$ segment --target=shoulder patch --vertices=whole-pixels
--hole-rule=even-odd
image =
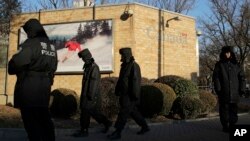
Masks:
[[[56,55],[54,46],[53,49],[51,46],[51,49],[48,49],[47,43],[43,42],[40,42],[42,48],[41,51],[42,56],[43,55],[55,57]]]

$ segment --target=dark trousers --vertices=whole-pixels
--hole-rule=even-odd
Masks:
[[[90,124],[90,117],[92,117],[100,124],[108,125],[110,121],[100,112],[95,108],[93,107],[89,108],[83,108],[81,109],[80,122],[81,130],[88,129]]]
[[[50,113],[48,108],[37,107],[33,107],[31,108],[21,108],[21,114],[25,129],[28,135],[29,141],[55,141],[55,136],[54,125],[51,119]]]
[[[142,128],[148,127],[148,126],[144,118],[138,110],[135,102],[130,102],[130,104],[122,105],[121,106],[117,119],[115,124],[115,128],[119,131],[122,131],[124,128],[126,124],[127,120],[129,117],[130,115],[134,121],[135,119],[135,121],[139,126],[144,127]]]
[[[226,128],[230,125],[233,125],[237,123],[238,119],[238,108],[237,103],[228,103],[220,102],[219,105],[220,123],[221,121],[222,126]]]

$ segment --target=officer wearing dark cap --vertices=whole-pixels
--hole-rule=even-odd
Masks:
[[[230,125],[231,126],[232,126],[237,123],[238,119],[238,107],[239,97],[245,93],[245,87],[246,85],[245,78],[244,74],[237,61],[233,50],[233,47],[229,46],[224,46],[221,50],[220,56],[220,60],[216,63],[213,72],[213,80],[214,86],[216,93],[218,96],[219,110],[220,120],[222,127],[223,132],[229,132]]]
[[[99,89],[100,81],[100,72],[99,67],[95,62],[89,50],[88,49],[84,49],[78,53],[78,55],[85,63],[83,67],[84,73],[83,71],[84,75],[82,81],[82,89],[80,99],[80,110],[81,108],[80,122],[81,130],[78,132],[73,134],[73,136],[78,137],[84,137],[88,136],[88,130],[90,122],[90,116],[92,116],[99,124],[103,124],[105,129],[101,132],[105,133],[108,132],[108,131],[112,124],[112,122],[107,119],[104,115],[97,110],[96,105],[97,97],[100,93],[100,87]]]
[[[108,135],[108,138],[112,140],[120,139],[121,137],[121,133],[126,123],[129,116],[131,116],[141,128],[141,130],[136,134],[144,134],[144,133],[149,131],[149,128],[143,116],[138,112],[137,107],[137,106],[139,99],[141,84],[140,86],[141,80],[141,74],[139,65],[136,63],[132,54],[131,48],[123,48],[118,51],[121,55],[121,61],[122,63],[118,81],[115,88],[115,94],[119,97],[120,109],[115,125],[116,130],[110,135]]]
[[[21,114],[25,129],[28,135],[29,141],[55,141],[54,125],[51,119],[49,108],[49,102],[51,87],[53,83],[54,73],[57,68],[57,53],[54,46],[50,44],[49,39],[43,27],[37,19],[30,19],[24,24],[23,28],[29,38],[23,42],[19,47],[19,51],[15,54],[12,57],[8,64],[8,74],[15,74],[17,77],[14,94],[14,108],[20,108]]]

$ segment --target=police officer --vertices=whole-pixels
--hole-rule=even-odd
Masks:
[[[89,50],[88,49],[84,49],[78,53],[78,55],[85,63],[83,67],[84,73],[84,75],[82,81],[82,89],[80,99],[80,107],[81,111],[80,118],[80,123],[81,129],[80,131],[73,134],[73,136],[78,137],[84,137],[88,136],[88,130],[90,123],[90,116],[91,116],[99,123],[104,125],[104,129],[102,132],[104,133],[109,132],[108,131],[112,124],[112,122],[107,119],[103,114],[98,111],[96,106],[97,100],[97,98],[100,93],[100,72],[99,67],[95,62]]]
[[[220,121],[222,125],[224,133],[225,132],[229,132],[229,127],[237,123],[238,119],[238,115],[237,114],[238,108],[239,96],[245,93],[245,79],[243,71],[242,71],[237,62],[235,55],[231,46],[226,46],[222,48],[220,55],[220,59],[215,65],[215,67],[213,73],[213,78],[214,86],[216,93],[218,96],[219,109]]]
[[[141,130],[136,134],[144,134],[144,133],[149,131],[150,130],[143,116],[139,113],[137,109],[137,105],[139,101],[139,99],[141,84],[140,86],[141,80],[141,74],[139,65],[136,63],[132,54],[131,48],[123,48],[119,50],[119,51],[121,55],[121,61],[122,63],[118,81],[116,85],[115,92],[116,95],[119,96],[120,110],[115,125],[116,130],[110,135],[108,135],[108,138],[112,140],[119,139],[121,138],[121,132],[123,129],[127,121],[127,118],[130,116],[134,119],[139,126],[141,126]]]
[[[54,46],[51,45],[48,37],[43,27],[37,19],[30,19],[24,24],[23,28],[26,33],[28,38],[19,47],[19,51],[15,54],[12,57],[8,64],[8,73],[12,75],[14,73],[17,77],[14,94],[14,108],[20,108],[21,114],[25,129],[28,135],[29,141],[55,141],[54,126],[50,116],[49,107],[49,101],[51,89],[51,85],[53,84],[54,73],[57,68],[57,54]]]

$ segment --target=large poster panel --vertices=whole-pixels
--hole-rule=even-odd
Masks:
[[[112,20],[97,20],[93,21],[88,21],[69,23],[43,25],[50,39],[52,44],[54,45],[57,50],[58,56],[58,64],[57,73],[76,73],[81,72],[84,64],[82,60],[78,56],[78,52],[86,48],[88,48],[92,54],[96,62],[99,66],[102,73],[108,73],[113,71],[113,48],[112,25]],[[21,27],[19,34],[19,44],[23,43],[27,38],[27,36]]]

